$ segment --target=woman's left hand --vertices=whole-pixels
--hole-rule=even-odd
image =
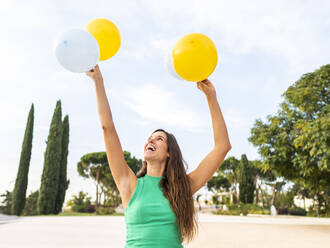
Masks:
[[[197,82],[197,88],[202,91],[203,91],[203,93],[208,97],[217,95],[216,94],[216,92],[214,87],[212,83],[207,79],[204,80],[199,82]]]

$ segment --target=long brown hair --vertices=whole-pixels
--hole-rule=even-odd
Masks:
[[[196,212],[195,210],[190,181],[186,173],[187,165],[182,156],[180,148],[173,134],[167,132],[162,129],[158,129],[153,132],[161,131],[165,133],[167,137],[167,142],[169,157],[167,160],[164,174],[164,178],[160,180],[159,185],[161,187],[163,194],[168,200],[173,211],[177,218],[177,225],[181,235],[181,242],[185,241],[190,242],[194,237],[198,230],[198,226],[196,218]],[[142,168],[137,173],[137,177],[143,177],[147,172],[147,162],[143,160]]]

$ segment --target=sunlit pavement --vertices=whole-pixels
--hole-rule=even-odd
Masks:
[[[199,214],[199,233],[195,240],[185,247],[191,248],[204,247],[246,248],[259,247],[276,248],[291,247],[307,248],[316,247],[327,247],[330,242],[330,218],[324,218],[290,217],[279,216],[275,217],[265,216],[218,216],[206,214]],[[24,217],[18,218],[0,215],[0,248],[15,248],[22,247],[26,248],[69,247],[95,247],[99,248],[108,247],[124,247],[125,239],[125,224],[123,216],[89,216],[83,217],[79,216],[65,217]]]

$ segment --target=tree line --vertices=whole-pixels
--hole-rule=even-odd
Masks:
[[[317,215],[329,215],[330,179],[329,159],[330,155],[330,106],[329,101],[330,65],[325,65],[313,72],[304,74],[283,93],[284,100],[280,105],[276,114],[267,116],[266,120],[257,119],[251,129],[249,140],[258,150],[261,159],[250,161],[244,153],[240,159],[233,157],[226,158],[215,174],[206,185],[207,189],[214,193],[213,202],[218,203],[217,193],[228,192],[230,196],[229,203],[255,204],[264,207],[274,205],[278,208],[286,206],[294,207],[293,199],[295,195],[314,199],[314,208]],[[53,117],[49,134],[39,196],[37,198],[38,214],[58,213],[61,209],[69,182],[66,178],[67,150],[69,130],[68,125],[61,121],[60,101],[58,102]],[[99,207],[109,207],[114,208],[120,205],[121,201],[119,193],[110,171],[105,152],[95,152],[83,155],[77,165],[77,171],[80,176],[94,180],[96,187],[95,204],[92,204],[87,194],[80,192],[69,201],[69,205],[75,206],[82,211],[94,211]],[[23,145],[20,165],[12,197],[12,213],[19,213],[18,209],[22,208],[27,180],[28,163],[30,156],[29,148],[23,151],[32,139],[33,123],[33,113],[32,105],[29,117]],[[124,151],[125,160],[135,173],[141,168],[142,160],[134,157],[128,151]],[[287,183],[292,185],[286,194],[279,194]],[[5,201],[9,201],[10,192],[5,192]],[[267,187],[271,189],[271,194],[268,200]],[[36,193],[30,202],[36,202]],[[288,203],[283,205],[284,200]]]
[[[251,129],[251,134],[248,140],[257,148],[261,159],[249,162],[244,154],[239,161],[233,157],[226,159],[217,171],[217,175],[210,180],[207,186],[210,190],[233,191],[236,202],[249,203],[258,203],[258,194],[263,191],[257,183],[262,181],[272,189],[273,193],[271,205],[275,204],[277,194],[285,184],[290,182],[294,185],[290,188],[294,194],[298,194],[305,198],[308,197],[314,199],[314,208],[317,214],[329,215],[330,179],[330,169],[329,165],[330,155],[330,94],[329,90],[330,80],[330,65],[325,65],[313,72],[305,74],[283,93],[284,100],[281,104],[276,114],[267,116],[266,120],[257,119]],[[236,190],[239,183],[239,196]]]
[[[209,181],[206,186],[208,190],[214,193],[213,198],[214,203],[219,204],[218,193],[223,192],[228,192],[230,196],[225,204],[252,204],[266,208],[275,205],[278,210],[282,208],[297,208],[294,204],[294,197],[298,195],[304,198],[314,198],[314,208],[317,215],[329,213],[330,180],[329,157],[329,126],[330,122],[329,115],[329,97],[330,65],[325,65],[314,72],[305,74],[284,92],[284,100],[276,114],[268,116],[266,122],[259,119],[255,121],[248,139],[258,150],[261,159],[250,161],[244,153],[240,159],[233,157],[226,158],[215,174]],[[110,172],[105,152],[85,154],[78,163],[77,168],[79,175],[93,179],[96,184],[96,206],[117,207],[120,203],[120,196]],[[128,164],[135,172],[141,167],[142,161],[131,156],[129,152],[125,151],[125,158]],[[86,196],[85,207],[79,209],[90,209],[90,199],[81,192],[74,198],[83,205]],[[282,193],[284,186],[292,185],[286,192]],[[199,200],[200,194],[195,199]],[[103,202],[100,201],[103,195]]]

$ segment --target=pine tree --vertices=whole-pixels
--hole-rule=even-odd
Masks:
[[[245,154],[244,153],[241,157],[240,165],[239,178],[239,200],[244,203],[253,203],[254,193],[254,171],[249,164],[249,162]]]
[[[51,214],[55,212],[55,204],[58,190],[59,180],[59,175],[61,164],[62,137],[62,119],[61,102],[62,101],[58,100],[56,106],[52,119],[50,127],[45,155],[44,164],[37,206],[39,214]]]
[[[67,180],[67,160],[68,154],[69,134],[69,120],[68,116],[65,116],[62,127],[63,127],[62,140],[61,164],[59,176],[59,186],[56,200],[55,213],[56,214],[60,213],[65,199],[65,193],[67,189],[69,184],[69,180]]]
[[[34,119],[34,106],[32,103],[29,113],[23,141],[18,171],[14,188],[13,193],[13,200],[11,208],[11,213],[14,215],[21,215],[25,205],[26,197],[26,193],[28,182],[28,175],[30,163],[32,146],[33,133]]]

